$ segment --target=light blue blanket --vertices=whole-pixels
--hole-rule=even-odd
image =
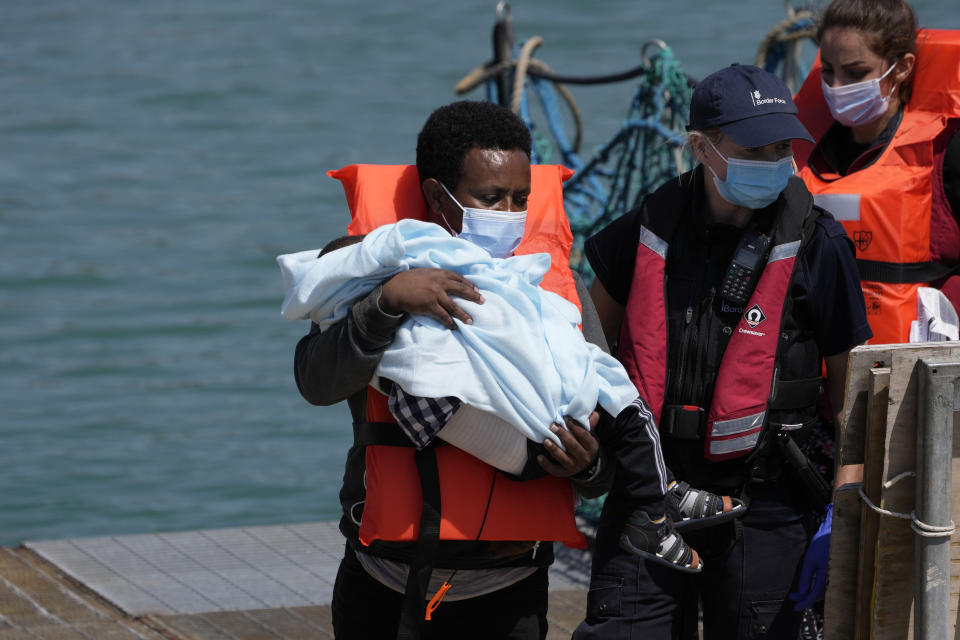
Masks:
[[[577,306],[538,286],[550,266],[549,254],[535,254],[496,259],[472,243],[453,237],[437,225],[413,220],[405,220],[373,230],[361,243],[333,251],[318,259],[316,250],[278,256],[286,293],[281,312],[289,321],[310,317],[323,330],[346,316],[353,303],[394,274],[406,269],[428,267],[445,268],[463,275],[479,288],[486,302],[478,304],[459,299],[458,303],[473,319],[471,326],[457,321],[457,330],[451,330],[426,315],[407,318],[380,362],[377,374],[399,384],[407,393],[423,397],[456,396],[465,403],[500,416],[530,439],[541,443],[547,436],[560,444],[548,426],[568,415],[585,425],[597,404],[614,416],[639,395],[618,361],[584,339],[578,327],[581,319]]]

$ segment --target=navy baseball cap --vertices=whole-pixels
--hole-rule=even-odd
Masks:
[[[789,90],[777,76],[756,66],[734,64],[711,74],[698,83],[693,93],[690,108],[690,122],[687,129],[701,131],[713,128],[719,128],[738,145],[745,147],[758,147],[784,140],[798,138],[813,142],[811,136],[796,116],[797,110]]]

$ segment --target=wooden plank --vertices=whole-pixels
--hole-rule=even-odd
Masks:
[[[12,640],[22,638],[31,640],[61,638],[76,638],[80,640],[161,640],[171,636],[162,636],[139,620],[132,619],[96,596],[87,589],[68,580],[53,566],[21,547],[17,549],[0,548],[0,621],[0,638]]]
[[[547,618],[548,616],[548,631],[547,640],[568,640],[585,615],[586,611],[586,589],[576,590],[550,590]]]
[[[881,507],[894,512],[909,514],[914,508],[915,479],[901,474],[914,471],[916,466],[916,420],[918,379],[917,360],[925,358],[960,357],[960,347],[943,343],[928,343],[919,345],[905,345],[901,349],[893,348],[891,355],[891,372],[888,395],[886,450],[882,474]],[[908,520],[886,516],[879,518],[871,627],[876,640],[912,638],[913,629],[914,557],[914,535]]]
[[[876,568],[872,592],[873,608],[871,622],[873,637],[878,640],[901,640],[912,636],[914,539],[909,521],[889,516],[879,518],[876,555]],[[892,356],[886,431],[886,447],[881,478],[884,484],[879,505],[883,508],[897,513],[910,513],[913,509],[915,485],[914,479],[900,475],[915,469],[916,447],[917,353]],[[894,484],[888,484],[897,477],[903,478]]]
[[[204,618],[203,614],[179,614],[171,615],[144,616],[144,618],[157,628],[165,632],[166,636],[180,640],[238,640],[220,630],[217,626]]]
[[[831,536],[830,573],[825,601],[824,638],[828,640],[854,638],[856,625],[860,552],[860,513],[858,485],[838,488],[834,501],[834,530]],[[871,374],[875,367],[889,363],[893,345],[855,347],[849,355],[837,455],[838,464],[859,464],[863,463],[864,439]]]
[[[839,448],[839,460],[841,464],[861,464],[864,460],[864,445],[870,371],[875,368],[890,366],[892,353],[899,350],[909,349],[911,345],[881,345],[861,345],[852,349],[848,358],[847,375],[845,385],[844,405],[841,414],[841,442]]]
[[[836,489],[834,493],[834,501],[829,563],[829,576],[824,607],[824,640],[846,640],[854,637],[854,624],[856,609],[858,566],[860,533],[860,510],[859,493],[860,483],[848,483]]]
[[[872,369],[869,373],[869,390],[866,411],[866,423],[864,447],[864,468],[863,489],[867,497],[876,505],[880,502],[887,419],[887,408],[889,393],[890,367]],[[858,640],[870,639],[871,603],[875,569],[879,515],[864,503],[861,507],[860,554],[858,565],[857,600],[854,638]]]

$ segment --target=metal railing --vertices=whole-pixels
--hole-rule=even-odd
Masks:
[[[955,360],[924,359],[919,362],[919,382],[917,412],[917,476],[915,509],[912,515],[912,528],[916,534],[915,551],[915,598],[914,637],[920,639],[946,639],[951,637],[950,594],[950,537],[954,530],[954,524],[951,518],[951,480],[954,416],[959,407],[957,386],[960,379],[960,363]]]

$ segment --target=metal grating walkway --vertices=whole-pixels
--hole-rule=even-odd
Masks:
[[[335,522],[316,523],[27,543],[18,549],[0,549],[0,640],[236,640],[333,638],[329,602],[344,542]],[[550,570],[549,640],[567,639],[585,611],[590,555],[557,545],[557,561]]]
[[[329,603],[344,541],[335,523],[318,523],[127,536],[27,543],[26,547],[50,562],[130,615],[161,614],[181,614],[307,606]]]

